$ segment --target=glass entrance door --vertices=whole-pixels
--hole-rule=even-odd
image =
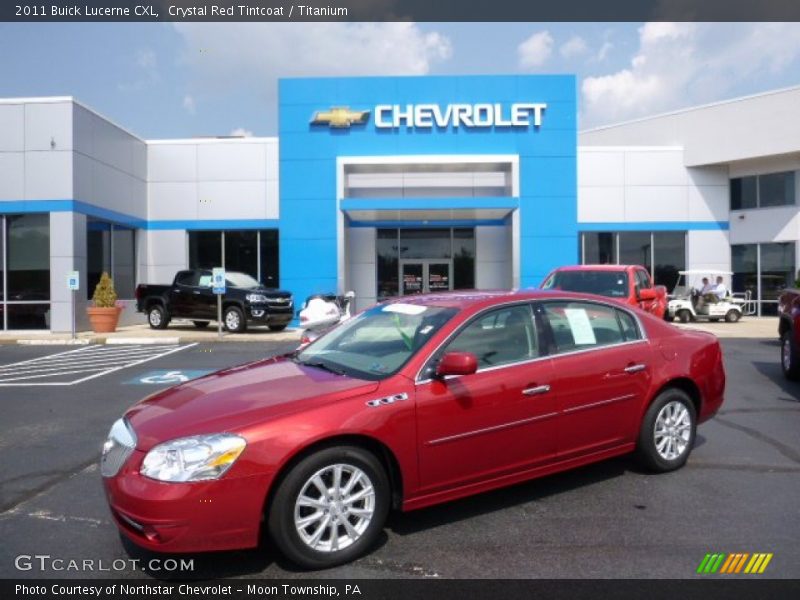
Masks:
[[[452,289],[452,262],[433,259],[423,259],[421,260],[400,260],[401,280],[401,295],[411,295],[424,293],[448,291]]]

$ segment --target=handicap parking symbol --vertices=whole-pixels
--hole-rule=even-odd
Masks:
[[[188,381],[202,376],[212,371],[208,370],[157,370],[145,373],[125,382],[127,384],[152,385],[174,385]]]

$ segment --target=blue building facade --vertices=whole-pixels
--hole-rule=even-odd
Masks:
[[[317,292],[355,288],[359,297],[381,297],[380,289],[370,294],[371,279],[354,264],[377,270],[375,287],[382,287],[381,268],[367,257],[373,237],[360,235],[359,244],[348,244],[348,237],[362,229],[407,231],[475,229],[473,257],[475,271],[482,270],[481,249],[494,244],[491,253],[510,271],[503,281],[523,287],[537,285],[552,267],[576,262],[578,249],[576,149],[576,87],[573,75],[539,76],[478,76],[325,78],[287,79],[279,81],[280,268],[282,287],[293,290],[298,300]],[[390,286],[390,294],[460,287],[446,267],[436,277],[440,285],[412,281],[421,271],[412,265],[408,272],[398,271],[399,285]],[[484,287],[481,282],[497,280],[477,272],[469,287]],[[507,235],[481,237],[491,226],[506,230]],[[425,261],[424,249],[402,247],[419,260]]]

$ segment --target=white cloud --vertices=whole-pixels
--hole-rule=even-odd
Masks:
[[[122,82],[117,85],[117,89],[122,92],[127,93],[139,91],[159,82],[160,77],[156,52],[148,48],[137,50],[133,60],[132,81]]]
[[[588,76],[583,80],[581,88],[583,102],[582,127],[623,120],[717,100],[737,95],[740,89],[752,89],[754,82],[768,89],[770,77],[780,73],[793,64],[800,66],[800,23],[760,23],[750,24],[666,23],[645,23],[638,31],[638,46],[628,65],[615,72]]]
[[[241,127],[237,127],[230,132],[229,136],[240,137],[253,137],[254,133],[250,130]]]
[[[533,69],[542,66],[551,57],[554,41],[552,36],[547,29],[533,34],[519,45],[517,50],[520,67],[524,69]]]
[[[408,22],[380,23],[175,23],[174,27],[183,38],[185,45],[183,60],[191,69],[196,85],[211,93],[240,88],[247,83],[270,98],[274,96],[277,78],[305,76],[388,75],[419,75],[429,73],[433,65],[450,59],[452,52],[450,40],[440,33],[423,31],[417,24]]]
[[[194,115],[196,112],[196,106],[194,98],[192,95],[186,94],[183,99],[182,103],[183,107],[189,114]]]
[[[561,45],[559,51],[563,58],[572,58],[584,54],[588,48],[586,41],[581,37],[577,35],[573,35],[568,41]]]

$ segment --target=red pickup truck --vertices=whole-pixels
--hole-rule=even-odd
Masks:
[[[779,327],[778,331],[781,341],[781,364],[783,372],[786,378],[792,380],[800,380],[800,289],[786,289],[779,298]]]
[[[576,265],[560,267],[551,272],[542,283],[541,289],[554,289],[595,294],[612,298],[640,308],[655,315],[659,318],[663,318],[668,304],[666,287],[654,285],[650,274],[643,266],[633,265]]]

